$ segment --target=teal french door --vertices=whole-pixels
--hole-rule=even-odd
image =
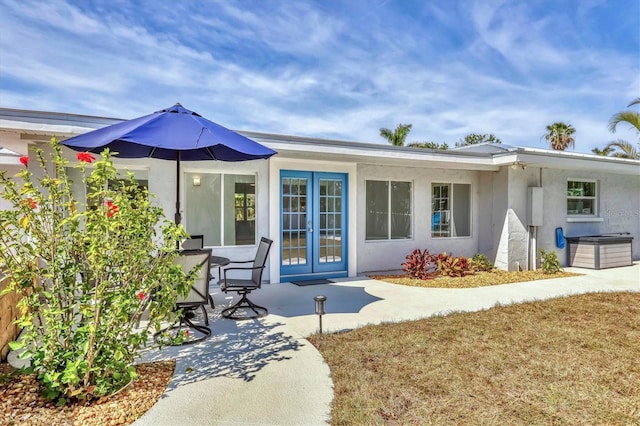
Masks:
[[[347,174],[337,173],[290,171],[281,171],[280,188],[280,212],[281,243],[280,264],[281,281],[291,280],[327,278],[347,276]]]

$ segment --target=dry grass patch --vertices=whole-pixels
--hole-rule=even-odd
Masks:
[[[335,396],[332,406],[332,423],[338,425],[383,424],[640,424],[640,301],[640,293],[605,293],[583,295],[532,303],[498,307],[482,312],[462,313],[405,323],[370,326],[345,333],[313,336],[310,340],[320,350],[330,366],[335,387]]]
[[[450,277],[442,276],[429,280],[424,280],[414,279],[404,275],[371,275],[370,278],[402,285],[420,287],[443,288],[470,288],[504,284],[558,278],[577,276],[582,274],[561,271],[553,274],[545,274],[542,270],[531,271],[509,272],[501,270],[495,270],[486,272],[479,272],[473,275],[461,277]]]

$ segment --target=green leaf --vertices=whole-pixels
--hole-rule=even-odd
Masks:
[[[15,351],[21,349],[25,347],[25,345],[24,341],[20,340],[21,341],[13,341],[9,342],[9,348],[13,351]]]

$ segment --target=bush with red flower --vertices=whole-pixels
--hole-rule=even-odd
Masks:
[[[23,297],[19,307],[22,315],[16,323],[25,329],[20,340],[11,344],[12,348],[23,350],[40,381],[44,395],[62,405],[71,399],[88,399],[110,394],[137,377],[133,363],[138,351],[148,342],[151,333],[160,329],[160,322],[174,317],[173,309],[178,295],[187,293],[192,275],[184,273],[174,262],[177,244],[186,235],[183,229],[166,219],[161,208],[157,207],[146,189],[138,187],[132,175],[124,182],[119,181],[108,150],[103,151],[99,160],[89,153],[78,153],[75,167],[80,169],[87,191],[86,198],[78,199],[72,191],[72,183],[67,174],[69,165],[58,142],[53,139],[47,154],[41,149],[34,150],[40,170],[32,174],[28,156],[19,160],[26,167],[14,177],[0,171],[0,196],[12,204],[12,209],[0,211],[0,271],[12,278],[11,284],[1,293],[16,292]],[[144,310],[149,312],[150,321],[138,327]],[[121,182],[113,189],[113,182]]]

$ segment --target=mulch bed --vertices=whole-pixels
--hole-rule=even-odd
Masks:
[[[51,402],[40,396],[38,386],[34,375],[20,374],[10,374],[18,372],[7,363],[0,363],[0,425],[81,425],[85,426],[122,425],[130,424],[139,418],[155,404],[165,390],[173,375],[175,368],[175,360],[138,364],[136,368],[140,378],[113,396],[96,399],[91,402],[73,403],[63,407],[57,407]]]

